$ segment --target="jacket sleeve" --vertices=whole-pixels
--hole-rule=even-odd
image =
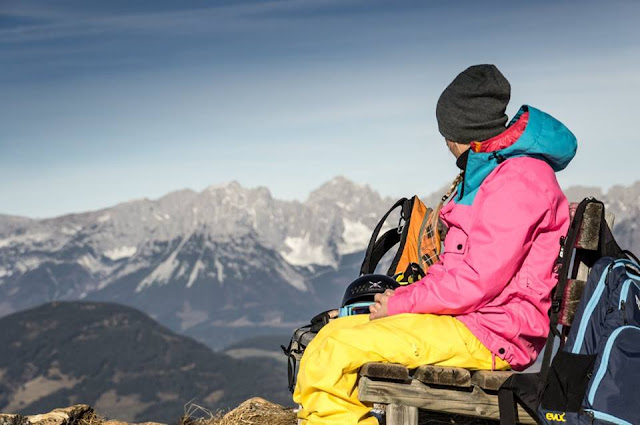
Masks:
[[[501,168],[483,182],[469,211],[472,216],[472,222],[466,241],[466,252],[461,254],[450,252],[448,256],[463,255],[461,261],[451,261],[452,266],[447,267],[447,254],[443,255],[443,261],[431,267],[423,279],[405,288],[389,299],[388,314],[411,313],[425,313],[459,315],[476,311],[498,295],[518,271],[540,229],[548,226],[553,218],[549,200],[544,191],[534,179],[523,176],[522,169],[506,161]]]

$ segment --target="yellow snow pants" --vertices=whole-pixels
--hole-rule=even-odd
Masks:
[[[302,406],[297,415],[305,425],[325,424],[340,425],[378,425],[377,419],[369,415],[371,406],[366,406],[358,400],[357,381],[359,367],[368,362],[386,362],[403,364],[412,369],[425,364],[473,369],[492,369],[493,355],[468,329],[464,324],[451,316],[407,313],[370,321],[367,315],[358,315],[339,318],[327,324],[309,344],[301,360],[293,400]],[[495,356],[495,370],[509,369],[509,364]]]

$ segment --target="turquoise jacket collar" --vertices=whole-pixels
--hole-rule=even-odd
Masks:
[[[464,179],[458,187],[458,193],[453,202],[466,205],[471,205],[480,186],[487,176],[503,161],[510,158],[525,156],[544,160],[557,172],[565,168],[575,156],[577,148],[577,140],[573,133],[559,121],[548,114],[530,106],[524,104],[511,121],[509,126],[516,122],[524,112],[529,111],[528,123],[522,135],[509,147],[492,152],[469,152]]]

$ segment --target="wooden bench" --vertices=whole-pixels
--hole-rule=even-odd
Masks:
[[[360,400],[366,403],[386,405],[386,425],[418,425],[418,409],[437,412],[463,415],[487,419],[499,420],[498,390],[504,381],[514,372],[508,371],[473,371],[461,368],[424,365],[414,370],[409,370],[404,365],[384,363],[368,363],[361,368],[358,386],[358,395]],[[597,259],[602,211],[603,206],[598,204],[587,205],[574,248],[562,254],[574,257],[568,269],[563,272],[568,273],[568,279],[559,316],[562,336],[566,335],[571,324],[586,282],[590,267]],[[535,420],[520,406],[518,406],[519,423],[528,424],[536,424]],[[608,226],[613,227],[613,215],[607,215]],[[577,204],[571,204],[571,210],[573,218]],[[561,338],[560,344],[564,344],[564,338]]]

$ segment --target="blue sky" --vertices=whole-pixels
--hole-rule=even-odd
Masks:
[[[189,187],[197,190],[233,179],[247,186],[267,185],[278,198],[303,200],[311,189],[340,174],[392,196],[430,193],[450,181],[457,171],[435,124],[435,104],[441,91],[461,70],[474,63],[495,63],[512,83],[511,115],[525,102],[548,112],[563,121],[579,138],[579,152],[571,166],[557,176],[563,185],[583,184],[605,187],[639,180],[637,155],[628,154],[639,141],[635,103],[640,91],[640,31],[637,24],[640,2],[633,1],[506,2],[370,0],[195,1],[191,0],[57,1],[2,0],[0,10],[0,213],[41,217],[100,208],[133,198],[158,197],[172,190]]]

